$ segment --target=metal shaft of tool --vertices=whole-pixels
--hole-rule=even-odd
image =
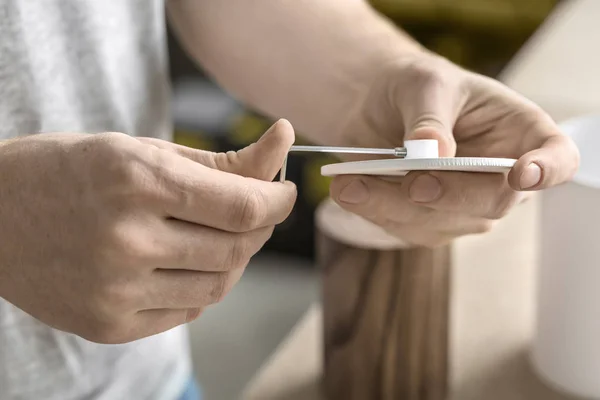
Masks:
[[[320,146],[291,146],[290,152],[310,152],[333,153],[360,154],[391,155],[397,157],[402,157],[406,156],[406,149],[401,147],[389,149],[383,148],[370,148],[348,147]]]
[[[286,174],[288,157],[286,156],[283,163],[282,167],[280,171],[280,182],[285,182],[286,178]]]
[[[396,157],[406,157],[407,153],[407,149],[403,147],[399,147],[391,149],[381,148],[370,148],[348,147],[322,146],[308,146],[299,145],[290,147],[290,152],[310,152],[346,154],[358,154],[381,155],[390,155]],[[280,172],[280,182],[285,182],[287,166],[287,157],[286,157]]]

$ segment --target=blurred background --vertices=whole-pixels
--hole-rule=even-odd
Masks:
[[[236,400],[244,386],[293,326],[310,304],[319,299],[318,275],[314,265],[314,233],[313,214],[316,207],[328,194],[329,179],[320,176],[320,166],[336,160],[327,155],[293,154],[289,157],[287,175],[298,187],[298,201],[290,218],[276,230],[270,242],[252,261],[240,283],[224,301],[208,310],[191,328],[194,363],[207,400]],[[551,12],[560,0],[371,0],[372,5],[430,49],[467,68],[492,77],[497,75]],[[175,141],[183,145],[215,151],[237,150],[255,141],[273,122],[238,103],[210,81],[197,66],[190,61],[171,34],[169,38],[175,133]]]

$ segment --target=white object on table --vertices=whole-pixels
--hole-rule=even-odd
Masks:
[[[539,271],[536,332],[532,352],[534,364],[541,377],[557,388],[585,398],[600,399],[600,248],[598,241],[600,234],[600,158],[598,154],[600,147],[600,116],[572,119],[562,125],[564,132],[574,139],[581,153],[580,169],[571,182],[545,191],[541,197],[541,261]]]
[[[373,160],[339,163],[326,165],[321,168],[321,174],[325,176],[331,176],[351,174],[386,176],[403,176],[412,171],[423,171],[427,170],[444,171],[478,172],[481,173],[504,173],[509,171],[517,160],[504,158],[457,157],[453,158],[406,159]]]

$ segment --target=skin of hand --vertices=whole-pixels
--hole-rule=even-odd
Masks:
[[[532,192],[562,184],[573,176],[579,166],[579,153],[573,142],[561,133],[552,119],[539,107],[495,80],[465,70],[437,56],[422,53],[388,65],[374,84],[362,107],[348,123],[344,131],[345,141],[349,146],[393,147],[401,145],[403,140],[438,139],[441,157],[501,157],[518,159],[508,175],[455,172],[411,172],[398,180],[363,176],[341,176],[334,179],[330,188],[331,196],[340,206],[373,222],[414,245],[433,247],[445,244],[459,236],[490,231],[495,221],[505,216],[514,206],[527,198]]]
[[[334,178],[330,191],[332,198],[344,208],[372,221],[414,245],[437,246],[463,235],[488,231],[496,220],[505,215],[531,192],[561,184],[573,175],[579,165],[579,154],[573,143],[561,134],[555,123],[539,107],[496,81],[465,70],[429,52],[375,10],[364,0],[305,0],[270,2],[250,2],[246,0],[169,0],[168,7],[171,24],[187,52],[221,85],[253,108],[275,117],[282,115],[289,119],[297,131],[316,144],[339,146],[396,147],[408,139],[433,138],[440,140],[440,156],[510,157],[519,160],[508,175],[443,172],[411,173],[397,181],[367,177],[349,176]]]
[[[44,323],[98,343],[122,343],[159,333],[197,318],[205,307],[220,301],[240,278],[249,260],[269,238],[275,226],[289,216],[296,198],[296,188],[291,182],[272,182],[294,140],[294,131],[286,120],[275,123],[260,140],[238,152],[214,153],[192,149],[156,139],[131,137],[121,133],[89,134],[53,134],[33,135],[0,144],[0,296]]]

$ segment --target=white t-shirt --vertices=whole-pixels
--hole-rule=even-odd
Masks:
[[[162,0],[1,0],[0,5],[0,139],[31,133],[54,131],[87,132],[118,131],[134,135],[170,138],[169,92],[164,5]],[[172,400],[179,396],[191,372],[186,328],[181,327],[137,342],[121,345],[99,345],[48,327],[0,298],[0,400],[78,400],[87,399],[110,400]]]

